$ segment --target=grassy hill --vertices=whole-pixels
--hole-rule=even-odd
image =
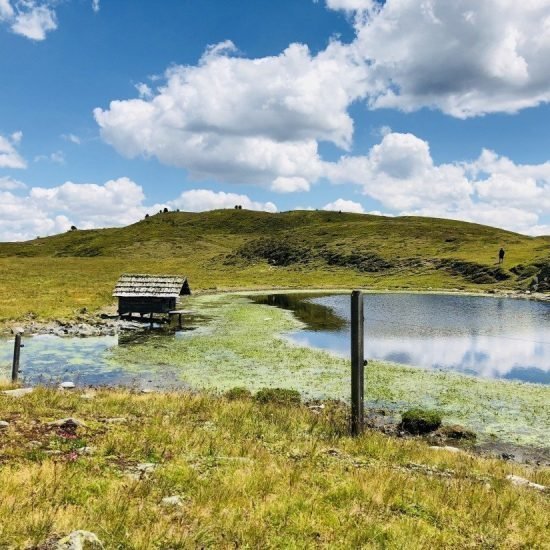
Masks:
[[[79,230],[21,243],[0,243],[0,319],[13,319],[32,314],[42,318],[72,317],[82,307],[93,310],[112,303],[111,290],[121,272],[186,273],[194,290],[223,290],[245,288],[293,287],[310,288],[363,286],[378,289],[507,289],[528,288],[537,273],[543,279],[550,263],[550,237],[529,237],[485,226],[449,220],[413,217],[388,217],[318,211],[296,211],[274,214],[241,210],[220,210],[202,213],[171,212],[155,215],[127,227],[96,230]],[[500,246],[507,250],[503,268],[495,263]]]

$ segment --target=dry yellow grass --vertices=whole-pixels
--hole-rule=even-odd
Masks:
[[[136,549],[213,547],[288,548],[545,548],[550,542],[548,527],[550,508],[548,494],[511,485],[505,476],[512,472],[546,485],[550,484],[550,470],[523,467],[505,462],[433,450],[421,441],[393,439],[371,431],[354,440],[346,434],[346,418],[341,408],[328,406],[318,415],[304,406],[281,406],[245,399],[232,401],[211,395],[182,393],[142,395],[121,391],[100,390],[93,399],[83,399],[80,394],[41,389],[21,399],[0,396],[0,416],[11,424],[0,436],[0,548],[35,546],[79,528],[94,531],[107,547]],[[48,421],[73,416],[87,423],[74,434],[45,425]],[[155,463],[155,470],[138,480],[129,476],[137,463]],[[160,504],[163,497],[181,495],[182,507],[165,507]],[[125,423],[102,423],[102,419],[123,416]],[[91,455],[78,452],[81,447],[91,447]]]

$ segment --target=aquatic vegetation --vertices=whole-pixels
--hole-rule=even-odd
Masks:
[[[146,341],[131,346],[113,348],[111,360],[129,372],[138,372],[143,368],[160,371],[170,366],[170,374],[189,387],[223,392],[238,385],[253,391],[268,387],[298,390],[304,399],[327,399],[348,400],[350,389],[350,366],[347,360],[324,351],[295,345],[284,338],[284,333],[304,327],[290,312],[268,306],[255,304],[242,295],[205,295],[192,297],[191,306],[198,310],[207,309],[211,319],[207,330],[186,333],[184,337],[171,340],[169,345],[153,345]],[[373,408],[384,408],[394,412],[397,419],[402,411],[415,407],[436,409],[442,413],[445,423],[462,425],[474,431],[484,440],[493,439],[526,445],[547,446],[550,439],[550,387],[534,384],[487,380],[444,371],[430,370],[370,360],[366,372],[365,391],[366,405]]]

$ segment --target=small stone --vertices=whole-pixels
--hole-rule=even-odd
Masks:
[[[18,398],[31,393],[33,392],[34,388],[20,388],[16,389],[10,390],[5,390],[0,393],[2,393],[9,396]]]
[[[161,501],[161,505],[167,507],[183,507],[184,503],[182,497],[180,496],[174,495],[176,496],[164,497]]]
[[[135,469],[140,472],[147,473],[151,473],[156,469],[158,465],[154,463],[141,463],[137,465]]]
[[[74,383],[70,381],[64,381],[66,382],[62,382],[59,387],[61,389],[72,389],[76,387]]]
[[[141,391],[141,393],[146,394],[154,393],[154,390],[150,388],[143,388]]]
[[[126,423],[127,421],[127,419],[123,417],[117,417],[113,418],[109,418],[102,420],[102,422],[110,424],[119,424]]]
[[[0,430],[3,430],[8,428],[9,426],[9,422],[5,421],[0,421]]]
[[[89,446],[85,446],[87,447],[82,447],[76,450],[77,453],[83,455],[94,455],[96,450],[95,447]]]
[[[141,463],[125,472],[128,477],[136,481],[140,480],[147,477],[154,472],[158,465],[154,463]]]
[[[99,549],[103,549],[104,546],[95,534],[91,532],[82,530],[78,530],[71,533],[57,542],[56,550],[78,550]]]
[[[66,418],[58,420],[49,422],[48,421],[47,425],[52,426],[65,428],[69,428],[86,427],[86,425],[83,421],[73,418]]]
[[[506,476],[506,480],[507,479],[514,485],[527,487],[541,491],[545,491],[547,489],[546,486],[532,482],[520,476],[511,474]]]

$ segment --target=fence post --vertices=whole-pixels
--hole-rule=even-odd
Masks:
[[[20,357],[20,350],[22,346],[21,341],[23,330],[17,328],[12,330],[15,336],[14,347],[13,359],[12,370],[12,374],[11,378],[13,383],[17,382],[19,373]]]
[[[364,416],[364,368],[365,364],[364,357],[364,325],[363,292],[354,289],[351,296],[351,434],[355,436],[360,434],[363,430]]]

